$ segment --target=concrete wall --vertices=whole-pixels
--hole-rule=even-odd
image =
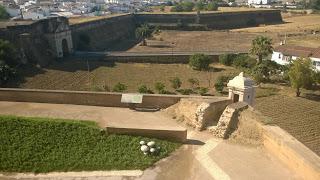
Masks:
[[[73,91],[51,90],[42,90],[22,89],[0,88],[0,101],[32,102],[47,103],[66,104],[89,105],[99,106],[116,107],[129,107],[128,104],[121,103],[121,93],[90,92],[82,91]],[[143,96],[143,100],[142,104],[139,104],[138,107],[149,107],[166,108],[172,105],[177,103],[181,98],[195,98],[212,99],[216,99],[216,97],[193,96],[175,95],[147,94]]]

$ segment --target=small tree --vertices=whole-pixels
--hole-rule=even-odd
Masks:
[[[190,78],[189,80],[188,78],[188,81],[190,84],[192,88],[193,89],[197,88],[199,85],[199,80],[194,78]]]
[[[208,88],[202,87],[200,87],[199,90],[199,94],[202,96],[206,95],[208,91]]]
[[[151,36],[151,35],[153,31],[151,27],[148,24],[144,24],[142,25],[136,29],[135,34],[137,39],[138,38],[140,40],[142,40],[142,45],[144,46],[148,45],[147,44],[145,39]]]
[[[202,0],[198,1],[195,5],[195,9],[198,11],[204,10],[205,9],[205,5],[203,1]]]
[[[258,36],[252,41],[251,50],[250,48],[250,53],[257,56],[257,64],[259,64],[261,63],[263,58],[271,53],[272,53],[273,48],[272,45],[272,39],[271,39],[267,37],[262,36]]]
[[[164,84],[160,82],[156,82],[155,87],[155,88],[159,94],[165,94],[165,85]]]
[[[205,70],[209,69],[209,66],[211,62],[211,58],[210,60],[209,56],[202,54],[195,54],[191,56],[189,60],[189,64],[193,69],[198,70]]]
[[[215,2],[212,2],[208,3],[208,4],[206,8],[208,11],[217,11],[218,9],[218,4]]]
[[[113,91],[116,92],[123,92],[127,90],[127,86],[126,85],[119,82],[120,83],[118,83],[113,87]]]
[[[160,6],[160,11],[163,12],[165,11],[165,6],[163,5]]]
[[[313,73],[311,61],[310,59],[298,58],[300,59],[295,60],[290,68],[288,73],[289,75],[290,82],[292,87],[296,89],[296,96],[299,97],[301,93],[300,90],[300,88],[307,87],[311,84],[313,83],[313,79],[312,75]]]
[[[141,85],[138,89],[139,94],[140,93],[147,94],[153,94],[152,90],[150,89],[145,85]]]
[[[237,55],[235,54],[221,54],[223,55],[219,55],[219,62],[222,64],[229,66],[231,66],[233,62],[234,58],[236,58]]]
[[[0,86],[8,82],[8,80],[9,80],[14,77],[16,73],[15,69],[12,68],[5,64],[3,63],[5,62],[0,62]]]
[[[174,78],[170,80],[171,84],[171,87],[175,89],[176,90],[180,88],[182,84],[181,80],[177,77]]]
[[[0,5],[0,20],[10,19],[8,18],[10,17],[4,6]]]
[[[231,76],[219,76],[217,79],[216,84],[215,82],[214,86],[216,90],[216,91],[221,92],[222,92],[227,83],[231,78]]]

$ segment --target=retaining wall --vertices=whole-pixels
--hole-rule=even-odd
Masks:
[[[121,98],[122,94],[120,93],[95,92],[79,91],[48,90],[21,89],[6,88],[0,88],[0,101],[28,102],[48,103],[65,104],[88,105],[100,106],[113,107],[129,107],[129,105],[121,102]],[[216,97],[196,96],[174,95],[145,94],[143,97],[143,102],[136,107],[149,107],[166,108],[172,105],[177,103],[181,98],[195,98],[212,99],[216,99]]]
[[[189,63],[189,59],[191,55],[142,55],[140,56],[108,56],[103,58],[103,60],[121,62],[126,62],[145,63],[161,63],[165,64],[176,63],[185,63],[183,64]],[[211,58],[212,62],[218,62],[219,58],[219,56],[217,55],[207,55]]]
[[[97,51],[105,50],[108,47],[119,41],[134,38],[135,36],[136,23],[133,15],[129,14],[124,14],[126,15],[121,15],[93,21],[86,22],[84,23],[74,24],[70,26],[72,32],[73,44],[77,50],[79,42],[80,36],[84,34],[89,37],[90,41],[89,46],[88,44],[90,50]]]
[[[266,122],[270,121],[259,112],[249,107],[246,111],[246,118],[252,119],[256,126],[261,132],[263,147],[264,145],[265,149],[280,160],[304,179],[309,180],[320,180],[320,157],[284,130],[277,126],[268,125],[264,125],[259,122]]]
[[[263,126],[263,130],[264,147],[275,156],[279,158],[283,162],[296,172],[302,177],[307,180],[320,180],[320,157],[318,156],[304,145],[292,136],[278,126]]]

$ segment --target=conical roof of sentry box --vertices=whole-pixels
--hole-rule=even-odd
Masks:
[[[236,88],[239,89],[244,89],[250,87],[252,87],[254,85],[254,81],[252,79],[245,77],[244,78],[244,73],[242,72],[237,76],[233,78],[233,79],[228,82],[227,86],[230,87]]]

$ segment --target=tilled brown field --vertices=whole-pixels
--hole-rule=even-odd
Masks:
[[[320,102],[318,101],[309,100],[304,98],[300,98],[278,95],[273,96],[258,98],[256,100],[256,108],[266,116],[271,118],[273,123],[279,126],[288,132],[320,156]]]
[[[235,75],[239,73],[239,71],[231,67],[216,64],[211,64],[212,70],[208,72],[194,70],[186,64],[159,64],[137,63],[117,63],[113,64],[106,62],[92,61],[88,63],[90,71],[89,73],[86,61],[78,60],[68,60],[64,62],[56,62],[49,66],[40,70],[33,67],[25,67],[20,69],[21,77],[26,77],[24,78],[14,80],[7,85],[9,87],[14,87],[36,89],[70,90],[92,90],[94,91],[106,85],[112,90],[112,87],[119,82],[124,84],[128,87],[127,92],[137,92],[140,85],[146,85],[153,90],[156,82],[160,82],[164,83],[168,91],[172,92],[175,90],[171,86],[170,79],[177,77],[181,79],[182,83],[182,88],[191,88],[188,79],[193,78],[198,79],[201,87],[211,87],[211,93],[214,93],[213,88],[216,78],[222,75]]]

